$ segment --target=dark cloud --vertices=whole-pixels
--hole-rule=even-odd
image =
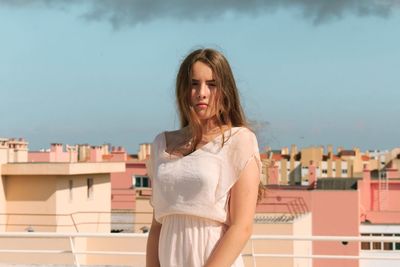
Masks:
[[[400,0],[244,0],[205,0],[201,1],[185,0],[89,0],[85,1],[71,0],[0,0],[0,8],[4,6],[18,8],[37,7],[41,7],[65,9],[72,5],[85,5],[87,8],[86,12],[82,15],[86,20],[99,21],[108,20],[115,28],[149,22],[161,18],[172,18],[178,20],[192,20],[201,19],[205,20],[216,19],[227,13],[250,16],[260,15],[273,12],[280,9],[291,9],[296,13],[300,13],[303,17],[309,20],[314,24],[318,24],[341,18],[348,15],[365,16],[374,16],[387,17],[395,9],[400,8]]]

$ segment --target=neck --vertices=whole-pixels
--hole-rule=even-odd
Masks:
[[[209,119],[201,122],[202,131],[203,135],[206,135],[211,132],[216,130],[217,127],[218,129],[218,124],[217,124],[215,119]]]

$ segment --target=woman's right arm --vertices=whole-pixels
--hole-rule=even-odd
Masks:
[[[146,267],[159,267],[160,265],[159,261],[158,252],[159,236],[162,224],[161,224],[155,220],[154,216],[154,212],[153,210],[153,215],[152,222],[148,237],[146,251]]]

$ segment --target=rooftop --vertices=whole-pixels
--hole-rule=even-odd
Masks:
[[[82,163],[63,163],[53,162],[49,163],[45,162],[37,163],[38,162],[33,163],[29,162],[29,163],[23,162],[25,163],[10,163],[2,165],[2,175],[68,175],[91,174],[121,172],[125,171],[125,162],[116,162]]]

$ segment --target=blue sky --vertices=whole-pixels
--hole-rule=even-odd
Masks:
[[[158,132],[179,128],[175,109],[174,80],[180,62],[190,50],[201,47],[211,47],[221,50],[231,62],[246,113],[257,131],[260,147],[267,145],[276,148],[296,144],[301,147],[331,144],[348,148],[356,146],[362,149],[387,149],[400,145],[400,4],[396,1],[365,1],[357,6],[358,1],[335,1],[343,6],[320,6],[317,1],[282,1],[275,5],[258,7],[251,4],[245,6],[236,0],[236,6],[224,5],[203,7],[193,0],[178,9],[175,1],[169,6],[160,5],[163,1],[153,1],[154,7],[135,1],[125,2],[126,6],[115,4],[119,2],[99,1],[95,4],[81,4],[77,1],[48,1],[0,1],[0,36],[1,40],[0,59],[0,137],[24,137],[29,141],[31,150],[46,148],[53,142],[73,144],[86,143],[97,145],[104,143],[124,146],[131,153],[136,153],[139,143],[151,142]]]

